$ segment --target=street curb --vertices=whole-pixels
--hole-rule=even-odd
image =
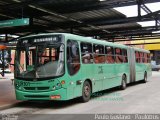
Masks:
[[[20,103],[18,102],[16,103],[4,105],[2,106],[0,106],[0,111],[3,110],[10,108],[11,108],[17,105],[17,103]]]

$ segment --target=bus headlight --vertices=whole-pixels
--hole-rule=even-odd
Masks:
[[[58,88],[62,86],[61,85],[60,83],[57,83],[57,86]]]
[[[17,84],[15,84],[15,87],[18,89],[20,89],[20,86]]]
[[[15,85],[16,89],[21,90],[22,90],[22,87],[17,84]]]
[[[52,90],[60,89],[61,88],[61,84],[59,83],[58,83],[54,86],[53,86]]]
[[[57,87],[53,86],[52,90],[56,90],[56,88]]]

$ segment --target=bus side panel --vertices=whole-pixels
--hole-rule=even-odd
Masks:
[[[95,64],[83,64],[81,65],[82,73],[81,71],[82,75],[82,79],[83,81],[88,80],[90,80],[92,84],[92,93],[98,91],[100,91],[102,84],[102,82],[98,80],[95,79],[97,79],[96,74],[97,76],[96,72],[97,73],[95,70]]]
[[[104,71],[105,71],[104,77],[105,79],[103,81],[103,89],[107,89],[121,85],[122,77],[123,74],[126,74],[127,78],[127,82],[128,84],[129,69],[129,64],[127,63],[118,64],[114,63],[116,64],[106,64],[105,67]]]
[[[137,78],[137,81],[142,80],[144,79],[144,74],[145,74],[145,72],[147,72],[147,77],[150,77],[151,75],[153,73],[151,72],[151,64],[150,63],[139,63],[140,68],[139,68],[141,72],[139,73],[139,78]],[[142,73],[140,74],[140,73]]]
[[[142,80],[144,78],[144,74],[145,68],[146,67],[145,64],[141,63],[136,63],[136,81]]]
[[[136,81],[143,80],[144,78],[145,72],[147,72],[147,75],[148,77],[151,76],[151,64],[149,63],[139,62],[141,63],[136,63],[135,67],[136,65]]]
[[[70,99],[77,97],[82,95],[82,91],[81,93],[82,89],[82,84],[77,84],[76,82],[79,80],[81,80],[80,75],[82,74],[78,73],[74,76],[69,76],[68,74],[67,81],[68,79],[67,92],[67,98]]]
[[[113,87],[114,85],[115,87],[116,78],[115,74],[116,74],[115,68],[115,64],[105,64],[104,67],[104,74],[103,85],[103,89],[108,89]]]
[[[94,67],[94,75],[93,73],[95,81],[95,85],[94,88],[95,86],[94,90],[96,91],[100,91],[103,90],[103,81],[105,78],[105,77],[107,74],[105,70],[106,68],[105,69],[105,64],[95,64]]]
[[[125,67],[123,63],[119,64],[115,63],[115,69],[114,76],[114,80],[113,78],[114,82],[112,84],[113,86],[112,87],[118,86],[121,85],[122,78],[123,72],[124,74],[124,69]]]
[[[120,66],[122,67],[118,67],[118,69],[120,74],[119,78],[120,76],[120,84],[118,85],[121,85],[122,77],[123,74],[125,74],[127,78],[127,81],[125,82],[130,83],[130,68],[129,63],[125,63]]]

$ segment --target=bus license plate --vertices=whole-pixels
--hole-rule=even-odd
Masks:
[[[21,81],[16,83],[18,84],[16,85],[21,86],[26,86],[26,87],[30,86],[30,82],[27,82]]]

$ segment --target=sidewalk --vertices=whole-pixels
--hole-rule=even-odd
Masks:
[[[14,77],[13,73],[6,73],[4,77],[0,77],[0,109],[2,109],[10,106],[18,102],[15,97],[14,88],[14,86],[12,84],[11,79],[15,78]]]
[[[14,73],[5,73],[5,76],[3,78],[0,74],[0,80],[3,79],[14,79]]]

